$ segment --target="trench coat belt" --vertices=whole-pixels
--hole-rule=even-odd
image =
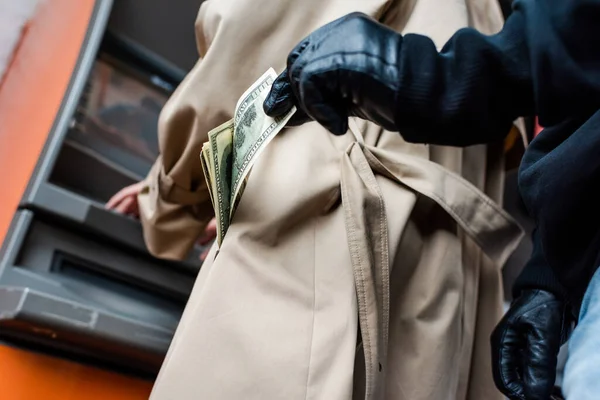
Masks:
[[[376,179],[376,174],[387,178],[405,188],[434,201],[473,239],[487,256],[498,265],[502,265],[518,244],[523,236],[522,228],[498,205],[465,179],[428,160],[406,154],[394,153],[365,145],[355,124],[351,122],[350,127],[357,140],[349,145],[341,161],[341,192],[345,223],[355,282],[360,328],[366,367],[365,400],[372,400],[379,396],[377,392],[383,385],[387,355],[390,301],[390,262],[388,229],[384,198]]]

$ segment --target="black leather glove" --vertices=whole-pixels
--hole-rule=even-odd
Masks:
[[[515,117],[530,110],[528,70],[526,47],[515,46],[509,38],[521,37],[522,21],[516,17],[507,22],[500,36],[494,37],[483,35],[472,28],[459,30],[439,52],[431,38],[422,35],[410,34],[403,36],[363,14],[353,13],[332,22],[313,32],[296,46],[288,56],[286,69],[276,80],[264,104],[265,113],[273,117],[281,116],[297,105],[298,110],[288,125],[298,125],[314,119],[334,134],[343,134],[347,131],[349,115],[371,121],[390,131],[400,132],[407,142],[459,146],[491,142],[505,137]]]
[[[556,375],[557,357],[561,345],[565,343],[570,333],[572,319],[568,305],[549,292],[542,290],[525,290],[513,303],[508,312],[493,332],[491,340],[492,344],[492,362],[494,381],[499,390],[512,400],[548,400],[553,392]]]
[[[288,56],[288,67],[274,83],[272,90],[264,105],[265,112],[274,117],[286,112],[294,105],[298,105],[298,111],[289,125],[301,124],[312,119],[320,123],[334,134],[340,135],[346,133],[348,126],[348,116],[352,115],[373,121],[389,130],[395,130],[394,118],[395,94],[399,79],[399,70],[397,66],[399,62],[401,36],[392,30],[363,14],[353,13],[332,22],[315,31],[296,46]]]

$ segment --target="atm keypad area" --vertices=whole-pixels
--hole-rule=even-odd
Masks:
[[[156,375],[165,355],[201,265],[199,255],[204,249],[196,247],[184,262],[174,262],[156,259],[149,254],[143,241],[141,224],[136,219],[106,210],[104,204],[120,189],[144,178],[158,154],[157,121],[161,109],[184,74],[147,48],[106,31],[97,44],[93,62],[79,64],[71,81],[81,83],[79,91],[73,84],[56,119],[69,121],[64,124],[56,123],[20,206],[14,216],[10,230],[0,250],[0,341],[45,349],[68,358],[83,357],[91,362],[106,363],[145,376]]]

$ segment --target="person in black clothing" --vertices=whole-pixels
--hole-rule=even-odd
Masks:
[[[275,117],[295,106],[299,108],[290,125],[316,120],[336,136],[347,132],[349,115],[376,122],[387,130],[397,131],[409,142],[456,146],[467,146],[501,140],[508,132],[513,121],[520,116],[537,115],[544,130],[526,150],[519,173],[519,186],[522,198],[536,223],[533,255],[513,288],[515,301],[492,335],[493,368],[495,383],[501,391],[512,399],[549,399],[553,387],[558,349],[568,337],[570,327],[577,317],[582,299],[600,261],[600,86],[600,0],[517,0],[503,30],[495,35],[487,36],[468,28],[457,31],[439,53],[430,38],[414,34],[401,35],[361,14],[350,14],[313,32],[290,53],[286,69],[275,82],[264,106],[266,113]]]

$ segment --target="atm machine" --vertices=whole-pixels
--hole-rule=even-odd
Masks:
[[[154,259],[145,248],[139,221],[104,209],[104,204],[116,191],[145,177],[158,153],[157,123],[160,110],[197,58],[194,34],[194,20],[202,0],[77,0],[46,0],[41,2],[0,88],[0,172],[11,177],[0,193],[0,377],[0,398],[36,399],[56,397],[21,393],[16,387],[9,396],[4,382],[7,377],[26,385],[23,377],[44,363],[56,366],[35,373],[56,376],[57,370],[94,370],[99,375],[109,373],[115,379],[129,379],[139,390],[130,396],[105,392],[100,381],[83,394],[55,398],[94,399],[93,389],[102,392],[97,398],[144,398],[165,355],[201,263],[197,247],[183,263]],[[18,373],[20,360],[41,356]],[[37,375],[36,382],[48,378]]]

